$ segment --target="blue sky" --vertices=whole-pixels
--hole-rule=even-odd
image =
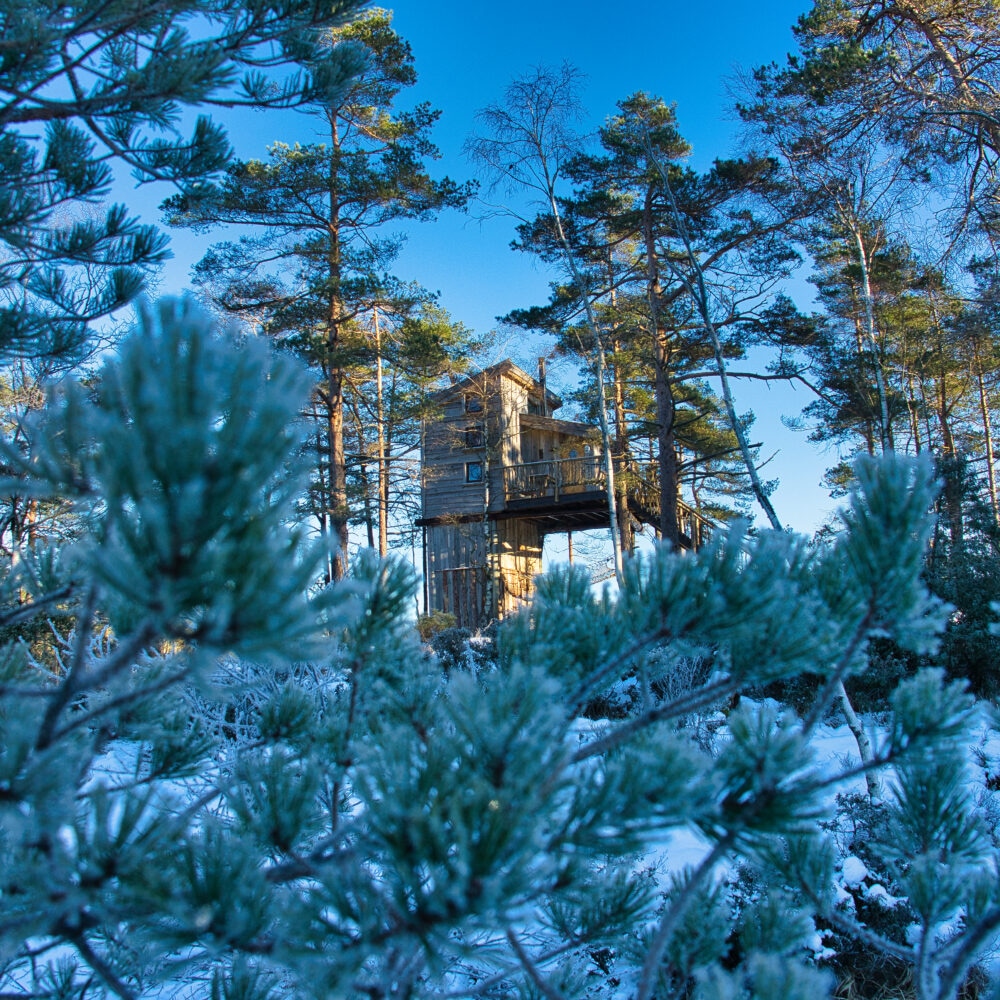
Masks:
[[[410,0],[395,6],[394,26],[412,45],[420,81],[402,98],[407,104],[426,99],[443,112],[435,137],[443,155],[435,170],[461,180],[473,175],[461,151],[478,109],[499,99],[508,81],[534,67],[569,62],[585,74],[583,100],[595,129],[615,109],[615,102],[638,90],[646,90],[676,104],[680,130],[693,147],[691,165],[704,170],[714,158],[734,154],[737,128],[729,90],[736,72],[773,60],[781,61],[795,48],[791,27],[809,5],[805,0],[775,0],[759,5],[728,0],[704,6],[668,0],[597,4],[591,0],[509,0],[503,5],[451,0]],[[496,317],[516,308],[545,301],[550,274],[542,266],[508,249],[514,223],[502,217],[479,221],[474,209],[467,215],[453,213],[412,229],[395,273],[439,293],[441,305],[480,334],[496,326]],[[819,485],[823,470],[836,456],[819,454],[802,433],[784,427],[782,417],[794,417],[809,400],[805,391],[752,385],[739,388],[739,407],[758,413],[753,437],[763,443],[763,455],[775,457],[763,473],[782,482],[774,499],[780,518],[795,529],[811,532],[834,506]],[[313,141],[311,119],[297,114],[255,113],[232,119],[232,135],[240,157],[264,157],[270,141]],[[221,233],[205,237],[174,233],[175,258],[165,274],[161,289],[172,293],[185,285],[188,268]],[[520,336],[504,351],[528,366],[540,349]],[[800,282],[795,292],[803,305],[809,306],[809,287]]]

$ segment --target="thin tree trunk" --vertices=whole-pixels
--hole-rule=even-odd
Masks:
[[[983,371],[978,344],[974,344],[974,357],[981,415],[985,440],[988,488],[991,507],[995,523],[1000,526],[1000,508],[998,504],[996,476],[994,465],[994,449],[992,435],[990,411],[984,381]]]
[[[862,762],[866,764],[873,763],[874,755],[869,737],[851,702],[842,680],[838,684],[837,694],[847,725],[855,739]],[[866,782],[869,798],[873,805],[882,801],[882,788],[877,774],[874,770],[870,769],[865,772]]]
[[[333,539],[337,546],[332,559],[332,579],[337,582],[346,576],[348,566],[349,514],[346,479],[346,458],[344,444],[344,375],[338,356],[340,345],[340,328],[342,320],[342,303],[339,285],[341,277],[340,218],[337,169],[338,158],[334,155],[330,157],[329,192],[330,217],[329,226],[328,272],[331,284],[327,321],[328,378],[327,383],[328,401],[328,442],[330,470],[329,480],[330,486],[328,507]],[[330,117],[332,147],[334,152],[340,151],[340,139],[336,119]]]
[[[364,431],[362,417],[355,402],[351,407],[357,439],[358,473],[368,545],[369,549],[375,547],[375,517],[372,500],[373,489],[369,469],[368,443]]]
[[[613,409],[615,430],[614,449],[620,463],[619,468],[627,473],[625,477],[616,476],[618,523],[623,553],[630,555],[634,552],[635,542],[628,496],[628,473],[632,471],[632,466],[625,403],[625,390],[621,375],[621,367],[619,363],[620,341],[613,331],[611,349],[615,361],[612,367]],[[611,259],[609,254],[608,261],[608,270],[611,310],[615,312],[617,305],[617,294],[614,284]]]
[[[907,409],[910,421],[911,433],[914,443],[915,453],[920,454],[923,449],[922,439],[920,431],[919,416],[916,397],[913,382],[913,376],[912,372],[908,372],[907,379]]]
[[[609,510],[609,528],[611,537],[616,579],[620,586],[623,581],[623,558],[618,516],[613,449],[613,444],[607,417],[607,400],[605,382],[606,357],[602,338],[586,283],[576,264],[571,245],[565,233],[552,179],[548,175],[548,170],[546,165],[546,192],[560,245],[572,278],[582,297],[587,326],[595,345],[595,376],[598,399],[598,416],[605,470],[605,489]]]
[[[386,443],[383,377],[383,360],[381,346],[381,335],[378,308],[373,310],[376,350],[376,414],[377,436],[376,447],[378,467],[378,549],[380,556],[384,558],[388,551],[388,541],[389,468]]]
[[[668,373],[669,361],[665,333],[660,324],[659,302],[662,292],[658,270],[652,219],[653,185],[648,185],[643,210],[643,227],[645,247],[647,280],[647,294],[653,337],[658,453],[658,481],[660,496],[659,524],[660,536],[675,548],[679,546],[679,528],[677,518],[678,478],[675,450],[675,406]]]
[[[958,468],[957,461],[958,454],[951,422],[952,406],[949,405],[948,390],[944,360],[943,332],[933,297],[928,297],[938,341],[937,355],[939,360],[936,393],[936,409],[942,436],[942,455],[951,460],[951,468],[945,470],[944,498],[947,509],[952,546],[956,548],[961,547],[964,541],[964,514],[962,504],[962,470]]]
[[[317,398],[325,411],[327,404],[318,390],[313,396],[312,405],[312,417],[316,424],[316,475],[315,488],[311,489],[310,506],[313,514],[316,518],[321,538],[329,535],[328,501],[329,489],[329,453],[323,436],[328,430],[328,424],[317,403]],[[323,578],[328,584],[333,578],[332,553],[325,557]]]
[[[620,367],[617,362],[613,366],[613,410],[615,422],[615,451],[618,456],[623,470],[630,470],[631,466],[630,450],[626,422],[624,388],[621,377]],[[616,477],[616,484],[618,491],[618,508],[619,528],[623,552],[630,555],[634,552],[635,542],[628,499],[628,486],[627,479],[623,482],[620,477]],[[618,341],[612,344],[612,352],[616,357],[618,353]]]
[[[858,253],[858,260],[862,277],[862,294],[866,328],[865,332],[872,358],[873,372],[878,396],[880,416],[880,445],[883,453],[893,452],[893,447],[886,386],[883,373],[874,314],[874,306],[866,248],[860,229],[855,220],[850,226]]]
[[[866,356],[866,337],[861,319],[855,311],[853,317],[856,357],[858,362],[859,380],[863,372]],[[877,453],[875,428],[876,422],[872,417],[865,415],[863,419],[864,427],[862,432],[868,456],[874,457]],[[871,408],[869,394],[870,387],[866,382],[864,385],[858,384],[856,388],[859,398],[864,400],[866,415]],[[852,294],[854,289],[852,285]]]

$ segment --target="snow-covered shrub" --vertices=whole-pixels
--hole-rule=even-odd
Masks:
[[[489,628],[475,633],[465,628],[449,627],[434,633],[426,642],[439,668],[447,674],[456,670],[467,671],[474,675],[491,669],[495,666],[497,658],[495,629]]]
[[[362,554],[343,585],[314,589],[323,556],[288,521],[298,494],[296,416],[309,390],[299,369],[256,344],[227,345],[189,305],[162,304],[104,369],[92,395],[71,386],[28,426],[28,456],[7,455],[40,495],[72,497],[81,511],[81,537],[57,556],[31,551],[3,577],[0,625],[12,629],[55,611],[74,616],[75,638],[58,670],[39,668],[15,643],[0,658],[0,950],[5,994],[253,997],[582,996],[817,999],[830,985],[805,945],[811,917],[909,964],[919,1000],[951,998],[1000,923],[1000,879],[957,766],[971,712],[968,698],[936,672],[919,674],[896,689],[890,733],[848,777],[891,765],[883,858],[917,920],[902,945],[836,909],[836,848],[821,829],[842,776],[815,758],[812,739],[844,679],[865,668],[869,641],[878,635],[926,653],[948,614],[919,580],[935,477],[928,466],[893,457],[861,463],[842,534],[824,550],[784,533],[721,536],[693,557],[659,552],[629,562],[618,599],[594,595],[586,573],[559,569],[541,581],[534,605],[499,629],[495,669],[443,673],[429,664],[409,614],[416,581],[410,566]],[[681,723],[743,693],[808,671],[821,679],[814,700],[799,713],[746,698],[728,714],[711,753]],[[720,880],[739,857],[769,873],[750,916],[733,923],[718,897]],[[580,714],[631,674],[640,694],[626,718],[590,724]],[[666,648],[675,662],[700,662],[689,683],[657,691],[648,653]]]

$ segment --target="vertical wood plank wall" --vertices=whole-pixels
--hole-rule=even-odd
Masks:
[[[491,534],[487,539],[483,520],[427,526],[427,579],[429,608],[455,614],[458,626],[477,629],[495,618],[511,613],[530,599],[534,578],[542,569],[542,537],[537,523],[531,520],[518,519],[485,522]]]
[[[525,519],[509,519],[496,522],[496,547],[498,556],[499,598],[499,613],[503,617],[529,601],[533,591],[533,580],[542,570],[542,553],[543,539],[536,521]]]
[[[490,610],[487,606],[487,543],[483,521],[433,525],[426,528],[427,550],[426,565],[429,608],[455,615],[459,626],[469,628],[477,628],[490,618]]]

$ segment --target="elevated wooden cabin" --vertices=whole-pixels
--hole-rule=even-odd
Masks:
[[[439,392],[440,416],[425,425],[423,437],[423,510],[418,523],[424,530],[426,608],[455,614],[459,624],[473,629],[514,610],[531,596],[535,576],[541,572],[542,545],[546,534],[608,526],[604,460],[597,428],[552,416],[562,400],[508,359]],[[628,502],[634,517],[655,524],[658,504],[654,486],[632,473]],[[690,533],[689,544],[696,547],[706,524],[687,508],[680,511]]]

